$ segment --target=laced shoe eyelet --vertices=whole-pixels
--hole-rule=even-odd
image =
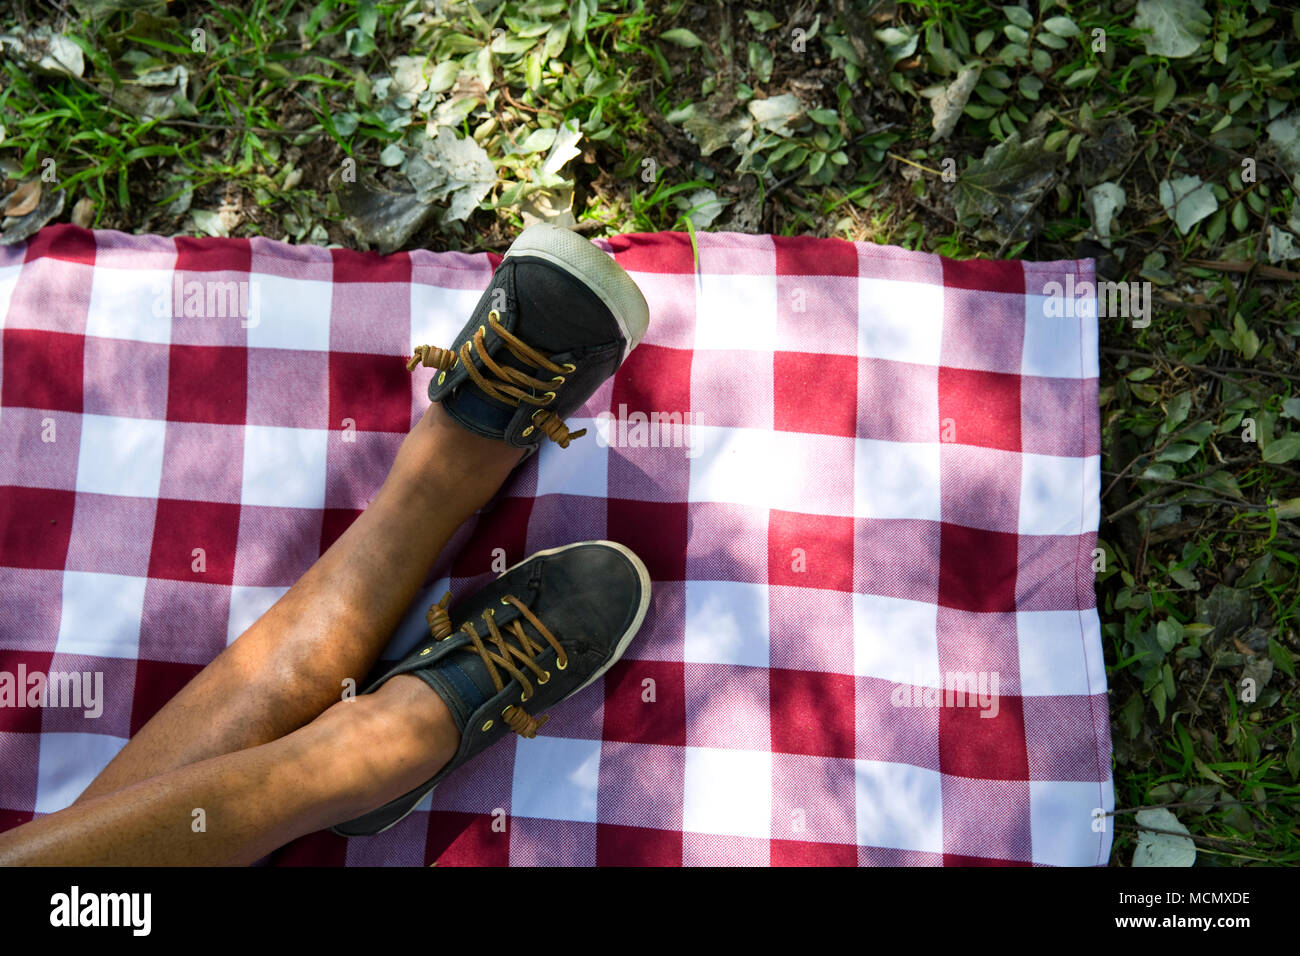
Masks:
[[[433,648],[429,647],[424,649],[420,652],[420,656],[425,656],[432,652]]]
[[[522,436],[526,437],[530,435],[535,430],[533,425],[529,425],[521,432]]]
[[[554,384],[560,385],[564,384],[566,380],[564,375],[557,375],[552,378],[551,383]]]
[[[442,385],[446,378],[446,371],[441,371],[438,376],[437,383],[438,385]]]
[[[574,363],[563,363],[562,367],[566,373],[570,374],[576,371],[577,367]]]
[[[562,662],[557,659],[556,668],[561,671],[567,669],[567,660]]]
[[[491,309],[488,314],[488,319],[500,321],[500,315],[499,311],[495,309]]]
[[[554,391],[547,391],[544,396],[545,400],[544,404],[549,404],[553,402],[557,396]]]
[[[509,602],[505,596],[500,597],[500,603],[503,605],[509,605]]]
[[[486,617],[495,617],[495,609],[489,607],[483,612]]]
[[[521,703],[526,702],[530,699],[530,696],[526,696],[521,691],[520,701]]]
[[[538,679],[538,685],[544,685],[548,683],[551,677],[550,671],[545,671],[542,677]]]
[[[491,719],[489,719],[481,726],[481,731],[485,732],[491,729],[495,722]]]

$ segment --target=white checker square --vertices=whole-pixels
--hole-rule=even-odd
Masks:
[[[603,499],[608,496],[608,472],[609,450],[600,438],[602,429],[607,435],[610,421],[606,416],[600,420],[575,418],[566,419],[565,423],[572,432],[586,427],[588,434],[565,449],[545,440],[538,452],[538,468],[536,497],[548,494],[584,495]]]
[[[532,739],[521,739],[517,742],[513,767],[511,809],[512,816],[595,823],[597,819],[597,799],[601,750],[601,741],[539,736]]]
[[[21,263],[14,265],[0,267],[0,330],[4,327],[9,305],[13,292],[17,285],[19,274],[22,268]]]
[[[713,663],[767,668],[770,664],[768,598],[766,585],[725,581],[700,581],[686,580],[685,585],[685,621],[684,660],[689,663]]]
[[[244,433],[243,473],[241,499],[243,504],[277,507],[323,508],[325,500],[327,447],[329,434],[328,430],[256,425],[246,425]]]
[[[940,363],[943,317],[943,287],[935,284],[861,277],[859,281],[858,356],[879,358],[937,367]]]
[[[410,286],[411,304],[410,312],[411,334],[410,346],[412,353],[418,345],[429,345],[447,348],[452,345],[457,334],[469,319],[482,295],[481,291],[442,288],[413,282]]]
[[[854,674],[902,684],[942,688],[937,639],[937,604],[866,594],[853,594],[854,651]]]
[[[1048,296],[1027,294],[1025,298],[1026,320],[1021,369],[1023,375],[1074,379],[1099,377],[1098,328],[1095,299],[1078,299],[1073,302],[1073,315],[1057,314],[1071,306],[1070,300],[1064,300],[1064,305]]]
[[[91,336],[131,340],[161,344],[170,344],[174,292],[172,271],[153,269],[119,269],[100,266],[93,270],[92,286],[85,333]]]
[[[745,350],[772,352],[776,347],[777,305],[777,284],[775,275],[703,274],[697,277],[697,314],[694,347],[698,349]]]
[[[290,278],[265,274],[254,274],[249,279],[249,314],[247,318],[247,340],[249,348],[273,348],[323,352],[329,350],[332,286],[328,281]]]
[[[1113,782],[1029,781],[1032,854],[1034,863],[1058,866],[1104,866],[1109,858],[1112,839],[1112,827],[1108,825],[1104,832],[1093,832],[1093,822],[1096,811],[1109,812],[1114,809]]]
[[[57,649],[59,653],[79,655],[132,659],[138,657],[140,632],[146,583],[145,578],[114,574],[68,570],[63,572],[61,613]]]
[[[1085,695],[1102,693],[1106,686],[1099,620],[1095,609],[1083,610],[1022,611],[1017,613],[1017,629],[1021,694],[1025,696]]]
[[[686,747],[685,752],[683,818],[683,830],[689,832],[748,837],[767,840],[771,838],[772,758],[768,751]]]
[[[40,750],[37,771],[37,788],[34,809],[39,814],[53,813],[69,807],[128,742],[125,738],[95,733],[56,733],[40,734]]]
[[[690,429],[691,461],[688,498],[692,502],[716,502],[810,514],[848,516],[851,503],[847,493],[839,495],[837,482],[825,480],[825,467],[842,460],[846,469],[848,464],[846,443],[854,439],[836,436],[693,424]]]
[[[164,421],[82,414],[76,485],[77,492],[155,498],[160,492],[166,425]]]
[[[1021,481],[1018,531],[1025,535],[1077,535],[1098,530],[1100,514],[1100,459],[1097,455],[1084,458],[1050,456],[1025,453],[1021,455]]]
[[[855,766],[857,845],[937,853],[943,853],[942,796],[942,775],[936,771],[907,764],[864,760],[856,760]]]
[[[290,589],[286,586],[244,586],[236,585],[231,587],[231,598],[227,629],[227,647],[231,644],[261,617]]]
[[[870,439],[855,439],[854,516],[859,518],[941,520],[940,467],[940,447],[938,443],[914,442],[895,442]]]

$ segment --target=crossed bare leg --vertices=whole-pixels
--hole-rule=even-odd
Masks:
[[[0,865],[249,864],[294,838],[359,815],[420,785],[454,756],[460,736],[443,701],[417,678],[398,675],[372,694],[341,701],[344,679],[364,681],[451,534],[494,494],[519,460],[522,451],[458,427],[435,403],[405,439],[385,483],[362,515],[274,606],[191,681],[136,734],[71,807],[0,834]],[[205,832],[191,829],[194,809],[204,809]]]

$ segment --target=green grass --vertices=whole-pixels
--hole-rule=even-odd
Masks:
[[[335,186],[345,160],[391,184],[425,117],[447,102],[405,105],[381,93],[398,57],[417,56],[429,73],[452,61],[484,87],[450,125],[485,149],[498,180],[468,219],[426,226],[407,245],[501,250],[522,222],[524,202],[572,187],[574,216],[587,236],[668,229],[736,228],[890,243],[947,255],[1065,259],[1096,255],[1109,278],[1152,282],[1157,309],[1149,327],[1102,319],[1103,568],[1096,577],[1111,694],[1117,804],[1122,810],[1169,803],[1199,841],[1201,866],[1300,860],[1296,659],[1300,519],[1300,301],[1293,278],[1269,270],[1267,234],[1299,215],[1288,161],[1267,133],[1269,123],[1294,111],[1300,16],[1263,0],[1210,3],[1204,41],[1191,56],[1149,54],[1131,4],[1026,4],[1022,11],[964,0],[807,4],[798,24],[757,4],[565,0],[449,5],[446,18],[415,17],[419,3],[259,2],[171,5],[172,22],[116,13],[94,22],[52,11],[48,24],[76,39],[86,58],[85,80],[38,75],[6,53],[0,104],[0,160],[14,180],[36,176],[51,157],[69,201],[91,200],[96,227],[192,233],[224,216],[234,234],[351,245]],[[1020,184],[988,160],[991,146],[1035,139],[1032,164],[1056,171],[1019,221],[996,222]],[[191,72],[188,94],[174,115],[146,123],[127,102],[136,75],[181,64]],[[1208,185],[1215,211],[1183,231],[1160,201],[1161,181],[1196,176]],[[1093,241],[1085,191],[1099,172],[1126,191],[1110,251]],[[981,76],[948,139],[931,141],[931,98],[973,63]],[[806,117],[787,130],[755,129],[747,142],[736,139],[752,103],[793,91]],[[578,125],[583,152],[554,177],[542,176],[543,143],[566,122]],[[1114,863],[1127,866],[1135,839],[1131,812],[1117,813]],[[702,221],[704,189],[728,205],[710,226]],[[1260,682],[1255,700],[1243,699],[1243,675]],[[35,29],[38,23],[9,20],[4,31]],[[1255,182],[1242,177],[1243,159],[1256,162]],[[955,164],[957,182],[942,178],[945,160]]]

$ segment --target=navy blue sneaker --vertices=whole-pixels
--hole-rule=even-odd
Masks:
[[[449,613],[450,592],[426,614],[433,640],[422,644],[364,692],[371,693],[395,675],[410,674],[421,679],[445,702],[462,737],[456,756],[425,784],[364,815],[332,828],[343,836],[374,835],[395,825],[447,776],[509,732],[531,739],[546,721],[545,711],[591,684],[619,659],[644,621],[651,594],[650,576],[641,560],[624,545],[593,540],[539,552],[506,572]]]
[[[606,254],[577,233],[548,223],[528,227],[511,245],[469,319],[449,349],[420,345],[406,367],[412,371],[418,364],[439,369],[429,388],[430,400],[441,403],[451,418],[468,430],[534,452],[544,435],[564,448],[586,430],[571,432],[564,423],[618,367],[643,337],[649,322],[648,304],[630,276]]]

